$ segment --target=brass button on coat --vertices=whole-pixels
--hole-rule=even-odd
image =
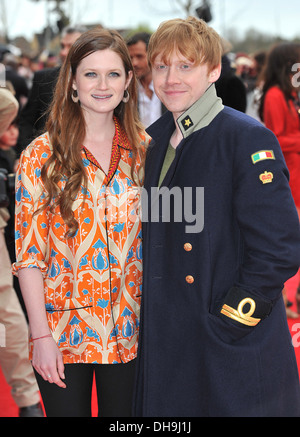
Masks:
[[[188,243],[187,242],[184,246],[184,250],[188,252],[192,251],[192,244]]]
[[[195,280],[193,276],[190,275],[186,277],[186,282],[189,284],[193,284]]]

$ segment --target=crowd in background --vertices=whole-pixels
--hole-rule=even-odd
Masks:
[[[292,85],[297,69],[293,70],[294,66],[300,59],[300,46],[296,44],[283,44],[268,51],[259,51],[253,54],[239,53],[234,53],[234,49],[228,42],[224,41],[221,77],[216,84],[217,94],[222,98],[224,105],[229,106],[255,118],[275,133],[280,144],[290,172],[292,193],[298,212],[300,208],[300,106],[297,86]],[[6,71],[6,88],[12,93],[19,107],[18,112],[0,138],[0,167],[6,169],[8,173],[15,173],[17,161],[21,152],[32,139],[43,129],[45,107],[41,109],[39,114],[35,114],[35,126],[31,125],[32,131],[28,133],[28,120],[33,108],[33,95],[36,91],[35,86],[35,81],[40,71],[47,71],[50,75],[52,83],[46,82],[39,88],[51,89],[70,46],[82,31],[63,33],[61,53],[57,55],[45,55],[44,51],[41,56],[32,59],[25,54],[18,57],[9,52],[3,55],[1,61]],[[13,189],[11,195],[11,201],[7,208],[10,216],[5,227],[6,242],[11,261],[15,260],[14,243],[14,227],[13,220],[14,214]],[[31,388],[30,401],[24,401],[24,396],[19,406],[26,416],[26,408],[33,405],[38,407],[31,415],[41,415],[40,405],[36,403],[36,387],[32,381],[32,375],[26,379]],[[291,304],[284,295],[288,317],[298,318],[299,314],[289,310]],[[17,281],[14,277],[14,287],[25,314],[26,313]],[[12,387],[15,383],[13,377],[6,376]],[[300,305],[300,294],[296,293],[296,300]],[[0,307],[3,306],[2,297],[0,292]],[[16,390],[16,403],[20,399]],[[3,348],[0,352],[0,365]],[[23,323],[23,316],[18,314]],[[26,334],[23,342],[27,341]],[[67,36],[69,41],[63,40]],[[9,370],[7,366],[7,376]]]

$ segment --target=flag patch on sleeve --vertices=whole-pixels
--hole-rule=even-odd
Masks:
[[[268,150],[265,150],[257,152],[251,156],[253,164],[255,164],[261,161],[270,159],[275,160],[275,156],[273,151]]]

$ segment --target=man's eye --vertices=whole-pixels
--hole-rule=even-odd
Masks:
[[[158,64],[157,66],[156,64],[156,69],[159,70],[163,70],[167,68],[167,66],[163,64]]]

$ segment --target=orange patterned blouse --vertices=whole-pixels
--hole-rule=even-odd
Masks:
[[[115,130],[109,174],[105,175],[97,161],[86,149],[82,148],[82,158],[88,177],[88,183],[85,203],[81,204],[84,197],[83,187],[73,205],[74,214],[79,223],[79,229],[73,238],[65,239],[66,227],[57,208],[53,214],[49,208],[34,216],[33,212],[40,208],[45,200],[45,191],[41,177],[41,170],[51,153],[51,146],[47,132],[38,138],[22,153],[17,174],[16,197],[16,262],[13,266],[13,272],[16,276],[21,268],[37,268],[41,270],[44,279],[45,301],[49,326],[66,363],[127,363],[136,357],[138,341],[140,300],[142,283],[142,256],[141,223],[139,211],[141,191],[132,179],[131,174],[132,152],[127,136],[117,119],[115,119]],[[138,156],[136,168],[137,175],[142,164]],[[141,147],[146,146],[147,136],[141,137]],[[61,180],[62,190],[65,182]]]

